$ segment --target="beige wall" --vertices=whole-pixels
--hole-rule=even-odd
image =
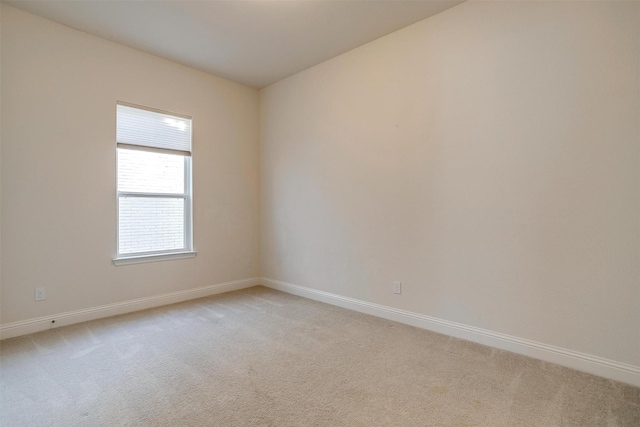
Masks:
[[[1,324],[255,276],[257,268],[247,269],[247,257],[258,257],[258,193],[260,189],[262,276],[272,278],[505,333],[640,366],[640,4],[608,2],[467,3],[291,77],[260,92],[260,130],[257,91],[47,21],[6,6],[1,6],[1,236]],[[194,116],[194,187],[195,259],[116,267],[110,262],[115,252],[115,100],[123,100]],[[47,301],[33,302],[33,288],[46,286]],[[403,295],[391,294],[391,281],[403,281]],[[261,131],[260,164],[256,142]]]
[[[260,92],[261,124],[261,276],[416,312],[640,366],[640,3],[607,2],[471,2],[456,7],[272,85]],[[392,295],[393,280],[403,281],[403,295]]]
[[[257,257],[258,91],[38,18],[10,7],[2,6],[2,119],[1,142],[2,324],[138,298],[194,288],[258,275],[257,268],[247,269],[247,257]],[[115,147],[115,116],[117,100],[193,115],[194,243],[199,256],[192,259],[115,267],[111,261],[116,251]],[[47,301],[34,303],[34,287],[47,287]]]

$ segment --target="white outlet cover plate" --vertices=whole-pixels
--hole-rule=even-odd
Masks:
[[[397,281],[394,281],[393,284],[393,293],[396,294],[401,294],[401,282]]]

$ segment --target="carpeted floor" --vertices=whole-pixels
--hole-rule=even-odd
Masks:
[[[533,425],[544,426],[640,426],[640,389],[509,353],[260,287],[111,318],[79,324],[0,342],[0,426],[429,426],[455,426],[472,425],[503,426]]]

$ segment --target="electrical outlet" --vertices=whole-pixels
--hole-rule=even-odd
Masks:
[[[396,294],[401,294],[401,282],[397,281],[394,281],[393,284],[393,293]]]
[[[249,269],[253,268],[253,259],[252,257],[248,257],[247,260],[247,269]]]
[[[41,301],[46,299],[46,288],[42,287],[38,288],[35,288],[35,301]]]

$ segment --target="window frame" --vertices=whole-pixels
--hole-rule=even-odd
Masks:
[[[194,250],[193,239],[193,185],[192,181],[193,161],[193,124],[190,129],[191,152],[186,151],[140,146],[131,144],[119,143],[116,137],[116,148],[115,152],[116,164],[115,184],[116,206],[116,255],[113,259],[114,266],[194,257],[198,253]],[[184,207],[184,227],[183,234],[184,247],[164,250],[127,253],[120,253],[120,197],[175,199],[183,199]],[[134,150],[183,156],[184,162],[184,186],[183,193],[159,193],[132,191],[119,191],[119,179],[118,150]],[[116,127],[117,125],[117,105],[122,105],[130,107],[192,120],[191,116],[118,101],[116,105]]]

